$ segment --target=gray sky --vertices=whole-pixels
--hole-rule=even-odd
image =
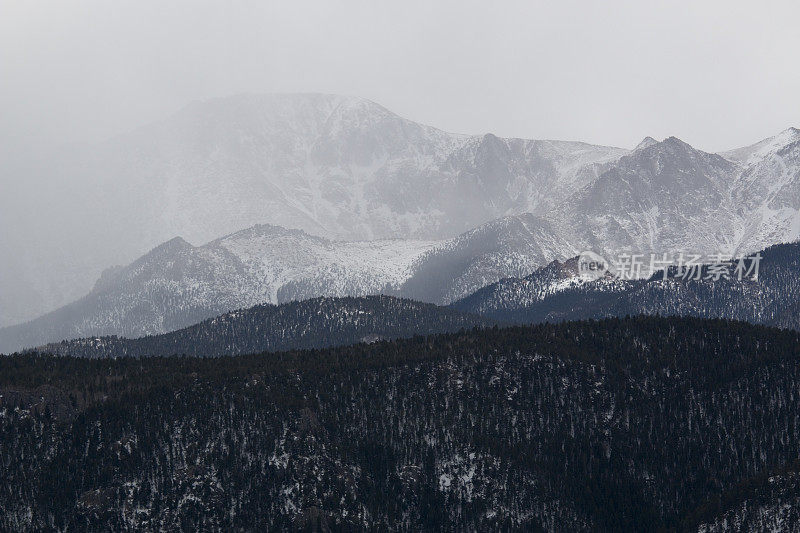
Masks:
[[[369,1],[333,2],[69,1],[0,0],[0,141],[7,150],[53,143],[100,139],[162,117],[194,100],[245,92],[324,92],[357,95],[372,99],[403,116],[450,131],[536,138],[574,139],[632,148],[645,134],[659,138],[675,135],[703,150],[716,151],[748,144],[800,123],[800,30],[800,3],[668,2],[381,2]]]

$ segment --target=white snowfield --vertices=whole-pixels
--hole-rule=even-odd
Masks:
[[[300,231],[262,225],[247,229],[216,240],[195,250],[210,262],[222,256],[224,250],[233,255],[243,268],[240,278],[234,281],[242,288],[231,291],[239,296],[242,307],[265,303],[276,304],[291,298],[281,297],[278,292],[290,283],[310,285],[308,296],[326,296],[365,295],[398,290],[403,282],[410,277],[413,264],[422,254],[435,246],[436,241],[392,240],[337,242],[311,236]]]

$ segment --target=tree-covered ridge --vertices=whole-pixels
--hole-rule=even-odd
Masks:
[[[800,333],[720,320],[640,317],[525,327],[494,328],[336,348],[217,358],[86,359],[29,354],[0,358],[0,529],[156,529],[479,530],[619,530],[696,529],[699,523],[716,523],[703,509],[737,485],[795,464],[800,436]]]
[[[553,274],[553,264],[521,279],[507,279],[484,288],[453,304],[453,308],[503,321],[523,323],[570,320],[644,314],[665,316],[672,315],[732,319],[785,328],[800,329],[800,242],[772,246],[762,251],[757,279],[737,279],[732,270],[730,278],[693,280],[671,277],[665,281],[660,273],[647,280],[623,280],[603,278],[596,281],[580,282],[573,272]],[[565,283],[564,287],[557,291],[550,290],[552,285],[558,282]],[[710,265],[703,265],[700,277],[707,274]],[[565,267],[568,263],[555,265]]]
[[[800,531],[800,459],[775,471],[763,473],[739,483],[719,495],[712,497],[686,519],[685,523],[700,524],[699,531],[711,533],[730,531]]]
[[[331,347],[379,340],[449,332],[494,324],[495,322],[444,307],[386,296],[366,296],[368,297],[321,298],[275,305],[267,304],[231,312],[170,333],[129,339],[114,336],[73,340],[49,344],[38,349],[49,353],[87,357],[143,357],[163,355],[219,356],[274,351]]]
[[[173,332],[133,339],[112,336],[67,340],[39,347],[37,351],[87,357],[135,357],[182,354],[200,356],[233,355],[258,352],[330,347],[379,340],[451,332],[464,328],[519,323],[523,324],[631,315],[690,316],[739,320],[785,328],[800,329],[800,242],[771,247],[763,251],[757,279],[686,280],[674,277],[665,280],[658,274],[647,280],[622,280],[607,276],[595,281],[582,280],[578,275],[577,259],[552,263],[521,279],[510,278],[484,288],[451,306],[446,307],[387,296],[319,298],[276,305],[261,305],[228,313]],[[709,265],[701,268],[701,275],[708,271]]]

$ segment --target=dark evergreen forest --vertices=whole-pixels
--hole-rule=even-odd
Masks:
[[[30,354],[0,357],[0,531],[137,530],[484,531],[488,530],[633,531],[724,529],[734,523],[751,530],[798,528],[798,452],[800,448],[800,335],[796,332],[721,320],[637,317],[519,327],[479,329],[345,347],[215,358],[171,357],[92,359]]]
[[[88,357],[142,357],[172,355],[187,355],[203,357],[299,349],[322,348],[388,339],[452,332],[473,327],[495,325],[496,321],[431,304],[387,296],[365,296],[367,297],[319,298],[276,305],[261,305],[228,313],[173,332],[134,339],[110,336],[70,340],[50,344],[38,349],[47,353]]]

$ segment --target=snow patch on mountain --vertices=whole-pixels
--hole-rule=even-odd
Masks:
[[[744,164],[750,164],[755,163],[791,144],[800,140],[800,131],[796,128],[792,127],[752,145],[720,153],[721,157]]]

